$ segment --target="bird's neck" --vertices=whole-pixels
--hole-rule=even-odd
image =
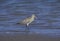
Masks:
[[[33,19],[34,19],[34,16],[30,17]]]

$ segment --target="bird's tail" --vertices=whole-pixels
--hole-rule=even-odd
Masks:
[[[21,23],[17,23],[15,24],[19,24]]]
[[[21,22],[17,22],[16,24],[23,24]]]

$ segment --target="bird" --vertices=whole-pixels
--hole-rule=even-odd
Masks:
[[[35,20],[36,16],[35,14],[32,14],[32,16],[26,18],[18,22],[17,24],[25,24],[26,26],[27,27],[28,27],[30,23],[31,23]]]
[[[28,27],[30,23],[31,24],[35,19],[36,18],[37,18],[35,14],[32,14],[31,16],[24,19],[18,22],[17,24],[22,24],[26,25],[26,29],[25,30],[28,35],[29,31],[30,27]]]

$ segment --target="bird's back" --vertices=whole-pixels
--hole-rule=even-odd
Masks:
[[[31,21],[31,17],[27,17],[29,18],[25,18],[25,19],[21,21],[21,23],[26,24],[30,22]]]
[[[30,16],[32,17],[28,17],[20,21],[19,24],[25,24],[29,23],[30,24],[33,20],[34,22],[34,19],[35,15]]]

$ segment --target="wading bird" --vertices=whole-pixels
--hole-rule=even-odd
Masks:
[[[29,24],[33,22],[36,17],[35,14],[32,14],[32,16],[28,17],[17,23],[18,24],[25,24],[27,28],[29,25]]]

